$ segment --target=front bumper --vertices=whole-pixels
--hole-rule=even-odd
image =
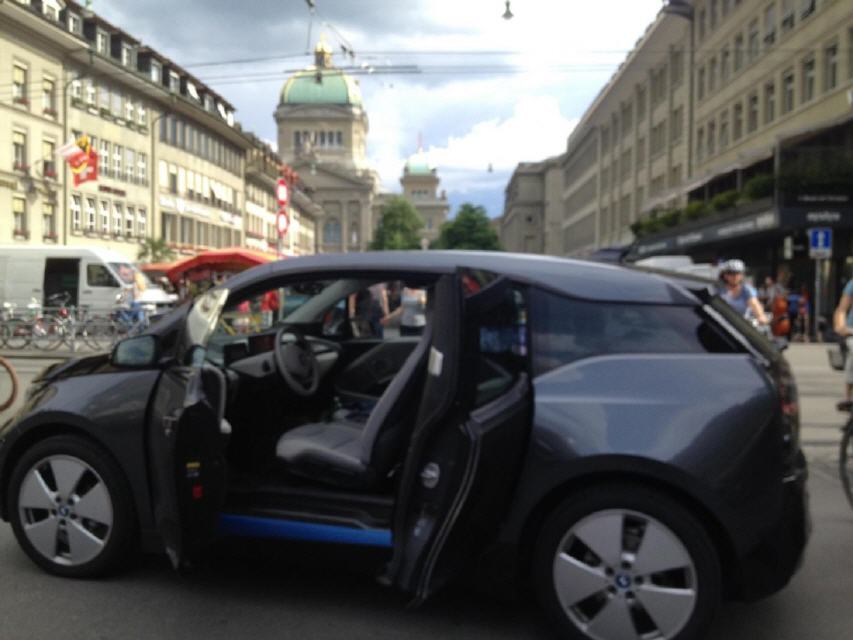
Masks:
[[[735,595],[744,600],[754,600],[768,596],[784,588],[802,564],[804,552],[811,530],[807,481],[808,472],[804,455],[800,452],[795,470],[783,480],[783,493],[782,506],[778,520],[770,529],[762,541],[745,557],[741,559],[735,580]]]

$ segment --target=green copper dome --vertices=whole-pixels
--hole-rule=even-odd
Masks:
[[[421,149],[406,161],[404,168],[404,173],[411,175],[432,175],[432,169],[429,164],[425,153]]]
[[[322,40],[315,49],[315,65],[298,72],[288,79],[281,92],[280,104],[329,104],[362,106],[362,98],[357,82],[332,65],[332,53]]]
[[[317,104],[362,105],[362,100],[359,88],[355,81],[338,70],[332,69],[309,69],[299,72],[290,78],[285,84],[281,94],[281,104]],[[317,76],[318,70],[320,74],[319,83]]]

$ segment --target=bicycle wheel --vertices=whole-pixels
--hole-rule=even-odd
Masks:
[[[99,352],[109,350],[115,342],[115,328],[111,320],[104,318],[95,318],[87,321],[84,325],[82,331],[82,338],[87,345],[94,350]]]
[[[65,329],[61,322],[52,318],[37,318],[32,325],[32,342],[37,349],[47,351],[51,351],[57,349],[61,345],[65,338]]]
[[[5,358],[0,357],[0,413],[12,406],[16,399],[20,387],[18,378],[14,368]]]
[[[839,467],[840,476],[843,488],[847,499],[852,509],[853,507],[853,417],[844,428],[840,446]]]
[[[23,349],[29,345],[31,339],[32,331],[29,322],[20,319],[11,320],[5,324],[6,332],[5,343],[8,348],[17,350]]]

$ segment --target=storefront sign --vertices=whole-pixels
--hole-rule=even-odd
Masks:
[[[159,201],[161,206],[173,209],[181,213],[191,213],[206,218],[211,218],[211,210],[197,203],[178,197],[173,197],[161,193]]]
[[[123,190],[111,187],[99,183],[98,190],[100,192],[107,193],[115,195],[122,197],[126,197],[126,192]]]
[[[815,203],[847,203],[850,201],[850,197],[845,194],[803,194],[797,196],[797,202],[804,203],[810,204]]]
[[[246,236],[245,243],[248,247],[253,248],[259,250],[263,252],[268,252],[272,250],[266,240],[262,239],[258,239]]]
[[[222,222],[236,228],[242,228],[242,219],[236,215],[223,211],[219,211],[219,217]]]
[[[717,242],[777,228],[779,224],[779,217],[776,211],[767,211],[731,221],[727,221],[706,227],[697,229],[671,237],[653,240],[646,243],[641,242],[636,245],[636,253],[641,256],[671,252],[677,253],[685,248],[700,244]]]
[[[843,227],[853,227],[853,207],[846,206],[842,207],[802,209],[795,208],[783,209],[782,214],[782,226],[789,228],[800,228],[818,226]]]

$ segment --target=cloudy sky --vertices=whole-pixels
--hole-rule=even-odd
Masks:
[[[538,160],[561,152],[575,123],[659,10],[662,0],[511,0],[512,20],[503,20],[504,0],[315,0],[317,10],[312,20],[304,0],[94,0],[94,10],[187,68],[234,103],[243,127],[272,142],[277,137],[273,115],[281,86],[291,70],[304,67],[321,30],[336,51],[343,41],[356,52],[354,62],[336,54],[336,62],[376,71],[358,76],[371,125],[367,152],[386,189],[396,189],[405,158],[416,151],[419,133],[431,163],[437,167],[454,209],[465,200],[484,205],[492,216],[501,215],[504,188],[514,166],[521,161]],[[418,69],[418,73],[385,73],[401,66]]]

